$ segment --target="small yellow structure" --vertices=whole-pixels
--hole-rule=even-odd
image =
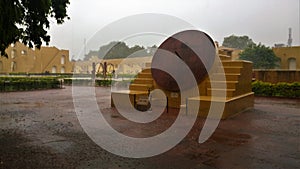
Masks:
[[[277,47],[273,48],[273,50],[276,56],[278,56],[281,60],[280,65],[280,69],[293,70],[299,70],[300,68],[300,46],[292,46],[290,47]]]
[[[222,46],[218,47],[220,55],[221,54],[231,56],[231,59],[234,60],[239,60],[239,56],[240,58],[239,54],[243,51],[242,50],[233,48],[223,47],[225,46]]]
[[[8,58],[4,57],[0,57],[0,73],[43,73],[47,72],[52,73],[73,73],[73,63],[69,61],[69,50],[61,50],[55,47],[42,47],[38,50],[39,49],[32,49],[28,47],[21,43],[17,42],[17,43],[13,44],[6,49],[6,53],[8,54]]]
[[[224,110],[222,115],[222,119],[227,118],[246,109],[254,107],[254,94],[251,90],[252,72],[252,62],[240,60],[232,60],[232,56],[227,54],[227,50],[219,49],[218,57],[220,62],[216,63],[215,72],[210,72],[213,77],[222,76],[226,79],[222,81],[214,81],[207,77],[197,86],[199,91],[200,97],[185,98],[186,100],[186,104],[181,106],[181,99],[180,92],[175,92],[164,90],[163,91],[167,97],[167,108],[181,108],[182,106],[186,107],[187,113],[192,112],[198,112],[198,116],[207,117],[212,102],[225,104]],[[132,105],[136,104],[140,96],[148,95],[150,91],[157,89],[161,89],[152,78],[150,62],[137,76],[135,80],[129,85],[129,91],[120,91],[112,92],[112,97],[120,97],[123,95],[129,95]],[[225,100],[222,95],[222,91],[226,93]],[[218,72],[219,68],[223,69],[222,73]],[[200,107],[194,105],[199,105],[195,102],[200,102]],[[112,106],[115,106],[113,100],[112,101]],[[225,84],[225,88],[221,87]],[[212,93],[214,93],[214,97],[212,97]]]

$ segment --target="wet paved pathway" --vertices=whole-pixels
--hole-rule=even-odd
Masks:
[[[65,89],[24,92],[0,93],[0,169],[31,168],[76,168],[125,169],[129,168],[146,169],[159,168],[157,169],[177,168],[181,169],[212,168],[252,168],[299,168],[300,164],[300,99],[267,98],[259,97],[255,98],[255,106],[253,110],[249,110],[221,122],[212,137],[202,145],[196,142],[205,119],[198,119],[194,127],[187,137],[174,148],[167,152],[154,157],[141,159],[132,159],[116,156],[104,150],[91,141],[81,128],[77,119],[73,103],[71,86]],[[97,101],[106,119],[117,130],[127,135],[147,136],[157,134],[170,126],[175,118],[171,113],[163,115],[159,120],[149,126],[137,126],[120,117],[115,110],[110,108],[110,88],[97,88]]]

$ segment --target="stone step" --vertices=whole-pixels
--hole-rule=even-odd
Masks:
[[[231,60],[231,57],[227,55],[219,54],[219,58],[223,61],[224,60]]]
[[[133,82],[132,84],[149,84],[153,85],[153,79],[151,78],[136,78]]]
[[[146,68],[141,71],[144,73],[151,73],[151,68]]]
[[[137,77],[140,78],[152,78],[152,74],[150,73],[148,73],[140,72]]]
[[[226,84],[227,89],[235,89],[236,87],[236,83],[237,85],[238,81],[209,81],[211,82],[206,82],[208,86],[209,85],[210,85],[215,88],[220,88],[224,87],[224,84]]]
[[[226,81],[238,81],[240,74],[238,73],[225,73],[225,75],[221,73],[214,73],[212,76],[214,77],[210,79],[217,81],[223,80],[223,76],[225,76]]]
[[[198,112],[208,112],[209,108],[210,109],[212,97],[210,96],[199,96],[201,97],[196,97],[188,98],[187,104],[188,112],[189,114],[193,112],[197,112],[197,110],[198,108],[199,110]],[[197,102],[199,102],[199,108],[196,107],[195,104]]]
[[[202,100],[198,99],[195,99],[195,100],[192,98],[190,99],[189,97],[188,101],[187,106],[189,114],[193,113],[191,112],[197,112],[195,113],[200,112],[198,111],[202,112],[209,110],[211,103],[211,101]],[[196,108],[197,107],[193,104],[190,104],[194,102],[194,101],[200,101],[199,108],[199,110],[197,111],[198,110],[192,110]]]
[[[128,95],[130,100],[130,101],[133,106],[135,103],[134,97],[136,99],[138,97],[142,95],[144,95],[144,96],[149,94],[149,92],[147,91],[131,90],[120,90],[118,91],[113,91],[111,94],[111,106],[114,107],[115,107],[114,99],[117,98],[119,104],[121,104],[126,107],[127,106],[122,103],[122,100],[124,100],[124,101],[128,99]],[[129,107],[131,106],[129,105],[128,105]]]
[[[146,68],[151,68],[151,62],[147,62],[145,65]]]
[[[212,88],[208,88],[207,91],[208,96],[212,96],[213,93],[215,95],[213,96],[222,97],[225,93],[226,95],[226,97],[233,97],[236,90],[234,89],[226,89]]]
[[[242,111],[253,107],[254,101],[254,94],[255,93],[251,92],[250,93],[246,93],[246,94],[233,97],[229,97],[225,98],[219,97],[203,96],[190,98],[188,99],[187,108],[188,111],[187,114],[190,114],[197,111],[198,109],[198,116],[206,118],[210,109],[211,109],[211,106],[218,106],[220,107],[225,106],[223,112],[220,112],[223,114],[215,114],[213,114],[217,112],[211,112],[211,118],[218,117],[221,115],[221,119],[225,119],[233,115]],[[200,107],[197,107],[197,102],[199,103],[200,100]]]
[[[221,105],[219,106],[225,105],[228,98],[215,97],[209,96],[201,96],[199,97],[195,97],[189,98],[187,102],[187,114],[190,114],[197,113],[198,116],[203,117],[207,117],[207,116],[212,105],[216,106],[216,103],[220,103]],[[199,107],[197,107],[197,102],[200,103]]]
[[[224,67],[224,72],[227,73],[232,73],[236,74],[241,72],[242,68],[243,67],[236,67],[230,66],[232,67],[227,66],[225,67],[224,65],[223,69]]]
[[[129,90],[142,91],[147,91],[152,89],[153,87],[153,85],[141,84],[132,84],[129,86]]]
[[[224,67],[230,66],[239,67],[243,67],[244,62],[243,61],[235,60],[223,60],[222,63]]]

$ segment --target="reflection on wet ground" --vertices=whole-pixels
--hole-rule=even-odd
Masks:
[[[154,157],[139,159],[133,159],[116,156],[104,150],[96,144],[85,134],[78,121],[74,108],[71,87],[65,89],[24,92],[0,93],[0,168],[94,168],[113,169],[142,168],[150,169],[157,168],[161,169],[174,168],[188,168],[192,169],[203,168],[298,168],[300,164],[300,99],[255,97],[255,109],[246,111],[226,120],[221,121],[215,133],[203,144],[198,144],[198,138],[205,119],[199,118],[186,138],[170,151]],[[148,137],[162,132],[168,128],[176,118],[176,110],[171,109],[169,113],[165,113],[157,120],[146,125],[133,123],[120,116],[116,110],[110,107],[110,88],[99,88],[95,89],[98,105],[107,120],[115,129],[124,134],[137,137]]]

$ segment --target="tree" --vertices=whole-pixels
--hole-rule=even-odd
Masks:
[[[129,57],[127,56],[133,57],[137,57],[150,56],[154,54],[155,50],[153,49],[145,48],[142,46],[136,45],[132,47],[130,47],[124,42],[119,42],[113,41],[108,44],[101,46],[98,51],[89,51],[89,53],[85,56],[84,60],[89,60],[92,56],[96,56],[99,58],[109,59],[124,58]],[[154,47],[156,48],[155,44],[152,48]]]
[[[239,49],[243,50],[244,49],[247,47],[252,45],[255,44],[248,36],[238,36],[232,35],[228,37],[225,37],[223,42],[222,46],[227,47]]]
[[[245,49],[244,51],[240,53],[240,59],[245,60],[252,61],[253,63],[253,68],[260,69],[270,69],[275,68],[277,67],[280,60],[274,53],[272,49],[261,44],[257,45],[254,44]]]
[[[40,48],[43,41],[48,45],[50,41],[50,37],[47,33],[47,31],[50,27],[50,19],[55,19],[57,24],[61,24],[64,23],[65,19],[69,19],[67,14],[66,9],[69,4],[69,0],[1,0],[0,3],[0,52],[1,56],[6,56],[5,49],[11,44],[16,42],[20,40],[26,45],[32,48],[34,46]]]

